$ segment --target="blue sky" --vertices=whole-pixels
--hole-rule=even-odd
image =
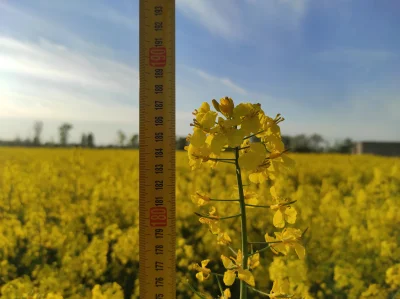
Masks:
[[[268,115],[282,114],[286,119],[280,127],[286,135],[319,133],[330,141],[349,137],[355,140],[400,141],[400,39],[397,32],[400,27],[400,2],[395,0],[239,0],[176,0],[176,44],[177,134],[183,136],[190,132],[191,112],[204,101],[229,96],[237,102],[259,102]],[[44,124],[43,140],[58,140],[57,127],[64,121],[72,122],[71,141],[78,141],[83,132],[93,131],[98,144],[116,142],[116,131],[121,129],[129,135],[138,132],[138,33],[139,29],[138,0],[73,0],[69,1],[37,0],[0,0],[0,138],[7,139],[33,137],[32,125],[35,120],[42,120]]]

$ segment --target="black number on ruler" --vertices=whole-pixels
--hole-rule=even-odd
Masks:
[[[163,7],[161,6],[155,6],[154,9],[154,14],[155,16],[159,16],[162,15],[163,11]]]
[[[155,78],[162,78],[163,76],[163,69],[155,69]]]
[[[156,164],[155,167],[155,173],[158,174],[162,174],[163,172],[163,164]]]
[[[159,47],[163,46],[163,39],[161,38],[155,38],[154,43],[155,47]]]
[[[158,271],[162,271],[163,269],[163,262],[157,262],[156,260],[155,265],[155,270]]]
[[[155,248],[155,254],[158,255],[163,254],[163,245],[156,245]]]
[[[161,101],[155,101],[155,110],[159,110],[163,109],[163,102]]]
[[[162,94],[163,92],[163,85],[156,85],[155,84],[154,89],[155,94]]]
[[[163,132],[156,132],[155,135],[155,140],[156,142],[163,141]]]
[[[155,197],[155,206],[163,206],[163,203],[164,205],[163,197]]]
[[[155,280],[155,286],[158,287],[163,287],[163,282],[164,282],[162,277],[156,277]]]
[[[155,299],[160,299],[164,298],[164,295],[162,294],[156,294],[155,297]]]
[[[162,190],[163,188],[163,180],[155,180],[155,181],[154,185],[156,190]]]
[[[162,126],[163,124],[163,117],[161,116],[156,116],[155,119],[155,126]]]
[[[155,31],[159,31],[163,29],[163,22],[155,22],[154,25],[154,29]]]
[[[155,238],[158,239],[162,239],[163,237],[163,229],[155,229]]]
[[[163,148],[156,148],[155,151],[155,157],[158,158],[163,157]]]

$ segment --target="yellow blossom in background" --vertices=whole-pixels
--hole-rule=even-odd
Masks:
[[[221,232],[223,233],[219,233],[217,237],[217,244],[223,245],[227,245],[231,244],[232,241],[228,234],[225,232]]]
[[[254,269],[260,265],[260,261],[259,260],[260,256],[259,253],[257,253],[253,254],[253,255],[249,257],[248,262],[248,266],[250,269]]]
[[[201,267],[199,264],[193,264],[192,266],[194,270],[198,271],[197,275],[196,273],[196,277],[199,281],[203,281],[209,278],[211,274],[211,270],[205,267],[208,265],[208,264],[210,260],[208,258],[207,260],[203,260],[201,263]]]
[[[139,298],[138,289],[138,184],[139,154],[137,150],[81,149],[78,156],[76,149],[48,148],[14,148],[0,147],[0,275],[3,280],[0,290],[2,298],[26,298],[23,294],[33,296],[41,293],[43,297],[92,299],[92,290],[100,280],[116,282],[133,298]],[[295,256],[274,255],[270,265],[272,252],[259,253],[261,266],[251,271],[260,289],[269,294],[268,281],[289,278],[292,298],[385,298],[394,298],[400,287],[399,239],[400,207],[400,158],[365,155],[323,154],[292,154],[297,166],[293,175],[277,174],[274,183],[279,201],[286,197],[296,201],[297,221],[302,232],[308,226],[311,233],[304,236],[307,241],[307,259],[299,259]],[[220,220],[220,232],[215,236],[192,215],[198,208],[190,199],[197,190],[206,191],[218,198],[238,198],[231,195],[235,180],[234,165],[219,163],[214,170],[190,169],[188,152],[176,152],[176,175],[177,277],[179,282],[188,276],[188,265],[223,254],[230,256],[227,246],[218,246],[214,243],[217,238],[226,238],[220,233],[224,230],[232,239],[235,249],[240,243],[240,223],[236,219]],[[249,212],[248,227],[254,232],[270,230],[273,226],[274,210],[253,208]],[[247,181],[245,191],[258,193],[259,205],[270,205],[270,181],[257,185]],[[223,202],[216,205],[219,217],[235,215],[239,208],[236,202]],[[187,285],[177,284],[177,298],[196,298]],[[190,272],[202,293],[205,288],[217,290],[210,276],[203,287],[195,277],[195,272]],[[237,298],[236,290],[240,281],[234,272],[235,285],[231,288],[231,298]],[[211,153],[201,165],[208,167],[216,163]],[[221,263],[215,260],[215,270],[223,274],[226,270]],[[125,278],[133,279],[132,287],[125,289]],[[248,299],[262,296],[249,289]],[[17,274],[24,268],[29,276],[25,279]],[[43,259],[45,267],[31,266]],[[250,140],[245,138],[240,147],[249,146]],[[265,241],[253,234],[250,241]],[[108,298],[105,290],[100,288],[101,296]],[[242,176],[246,178],[250,171],[242,171]],[[206,297],[215,299],[221,293]],[[253,245],[255,251],[264,247]],[[222,157],[233,156],[227,151]],[[341,272],[331,265],[341,266]],[[52,264],[55,255],[58,262]],[[206,132],[207,138],[213,132]]]
[[[245,190],[244,193],[245,203],[248,204],[253,205],[257,205],[259,201],[259,195],[256,193],[252,191],[249,191]],[[253,207],[248,207],[251,208]]]
[[[266,242],[278,242],[276,243],[271,243],[270,246],[274,253],[281,253],[287,255],[292,247],[295,249],[296,253],[300,259],[304,259],[305,255],[305,249],[301,242],[301,238],[302,234],[299,229],[290,228],[286,228],[281,232],[275,232],[276,238],[272,237],[265,233],[265,238]]]
[[[289,295],[289,281],[286,279],[282,280],[278,280],[274,281],[270,294],[268,296],[271,298],[289,298],[293,297],[293,295]]]
[[[200,194],[200,192],[196,192],[196,194],[191,196],[192,202],[199,206],[203,206],[209,203],[210,199],[210,197],[209,196]]]
[[[199,220],[201,223],[209,225],[210,231],[213,233],[211,234],[216,234],[220,233],[221,230],[220,229],[219,217],[215,215],[216,213],[216,208],[213,206],[212,206],[209,211],[209,213],[208,217],[200,217]]]
[[[285,226],[285,222],[287,222],[291,224],[295,223],[296,219],[297,212],[294,208],[287,204],[289,200],[287,199],[281,199],[277,194],[274,186],[273,185],[270,189],[271,194],[276,202],[277,203],[270,206],[271,210],[276,211],[273,217],[273,223],[275,227],[282,228]]]
[[[225,289],[223,294],[226,299],[232,298],[230,297],[232,296],[229,288],[227,288]]]

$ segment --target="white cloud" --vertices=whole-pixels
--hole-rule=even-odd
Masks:
[[[100,57],[96,57],[91,55],[75,52],[63,46],[44,40],[37,44],[25,42],[21,42],[9,37],[0,36],[0,72],[6,73],[10,73],[53,82],[62,83],[88,89],[104,90],[124,94],[128,94],[138,88],[138,71],[132,67]]]
[[[188,67],[185,67],[191,70],[201,77],[207,80],[208,81],[213,82],[217,84],[219,83],[227,87],[231,90],[239,94],[243,95],[247,95],[248,93],[245,89],[232,82],[231,79],[224,77],[219,77],[213,76],[201,70]]]
[[[236,39],[241,37],[240,16],[240,9],[233,1],[227,0],[212,1],[208,0],[203,0],[199,1],[193,0],[176,0],[177,7],[186,17],[195,22],[199,23],[214,35],[217,35],[229,40]]]
[[[262,35],[265,40],[269,40],[269,44],[276,43],[280,32],[277,28],[281,28],[285,30],[298,30],[303,19],[307,12],[310,0],[249,0],[245,1],[221,0],[177,0],[177,9],[185,15],[187,19],[202,26],[213,35],[230,42],[235,41],[242,41],[250,42]]]

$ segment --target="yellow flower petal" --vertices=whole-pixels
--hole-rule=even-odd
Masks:
[[[226,269],[230,269],[235,267],[235,265],[231,259],[223,255],[221,255],[221,257],[223,264]]]
[[[243,130],[239,129],[233,129],[227,134],[227,138],[228,138],[227,142],[230,147],[236,147],[241,145],[245,134],[244,134]]]
[[[293,245],[295,249],[297,256],[298,254],[299,259],[304,259],[305,255],[305,249],[302,245],[298,243],[294,243]]]
[[[200,147],[204,145],[206,138],[206,134],[199,128],[194,128],[194,132],[190,139],[190,143],[194,146],[196,147]]]
[[[274,215],[273,220],[273,224],[275,227],[282,228],[285,226],[285,223],[283,215],[280,209],[278,209]]]
[[[227,270],[224,274],[223,280],[225,285],[227,286],[231,286],[234,282],[236,277],[235,271],[231,270]]]
[[[257,253],[253,255],[249,258],[249,264],[250,269],[254,269],[260,265],[259,257],[259,253]]]
[[[287,209],[286,207],[285,213],[285,217],[287,222],[291,224],[295,223],[297,214],[297,211],[292,207],[288,207]]]
[[[218,155],[219,154],[220,154],[222,149],[227,143],[227,138],[225,135],[221,134],[216,134],[218,135],[214,135],[211,141],[210,147],[213,153]]]
[[[250,145],[250,149],[245,153],[239,157],[239,164],[241,168],[249,170],[254,170],[261,164],[262,164],[266,157],[266,151],[264,146],[260,143],[251,143]]]
[[[242,123],[241,128],[246,134],[255,133],[259,132],[260,124],[259,118],[256,116],[255,116],[248,118],[244,119]]]
[[[209,262],[210,260],[211,259],[208,259],[204,260],[201,262],[202,268],[205,268]]]
[[[225,299],[227,299],[231,298],[231,293],[229,288],[228,288],[224,290],[224,295]]]
[[[200,281],[204,281],[204,276],[202,272],[198,272],[196,275],[196,278]]]
[[[248,270],[240,269],[238,269],[238,277],[239,279],[244,281],[251,286],[255,287],[255,282],[253,274]]]

